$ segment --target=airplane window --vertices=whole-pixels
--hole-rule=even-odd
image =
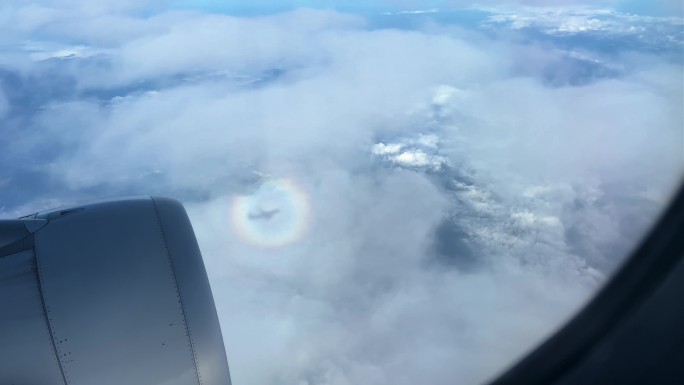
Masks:
[[[186,206],[205,260],[223,334],[234,384],[478,384],[493,378],[555,331],[600,289],[654,224],[681,181],[684,169],[684,17],[680,1],[641,2],[626,0],[591,5],[574,1],[540,2],[397,1],[288,1],[149,0],[137,1],[8,0],[0,8],[0,218],[15,218],[63,205],[110,197],[146,195],[175,197]]]

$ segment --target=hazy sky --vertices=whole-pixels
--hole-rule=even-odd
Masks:
[[[289,1],[275,0],[235,1],[213,0],[181,0],[172,2],[174,6],[212,10],[253,13],[268,13],[301,7],[317,8],[356,12],[400,11],[437,8],[444,10],[486,5],[520,5],[543,6],[570,6],[574,5],[607,6],[623,11],[641,14],[666,15],[678,14],[681,16],[683,6],[681,1],[675,0],[660,0],[650,1],[628,0],[602,0],[589,2],[585,1],[565,0],[517,0],[505,1],[483,0],[479,1],[463,0],[379,0],[372,1],[356,0],[343,1],[331,0],[293,0]]]
[[[484,381],[551,332],[604,282],[661,211],[682,175],[683,36],[680,10],[657,5],[645,10],[627,2],[604,2],[597,8],[558,2],[564,8],[536,8],[533,1],[494,7],[492,3],[456,13],[462,2],[347,2],[341,10],[301,8],[286,11],[274,1],[217,8],[208,1],[40,1],[3,1],[0,12],[0,214],[15,217],[62,204],[123,195],[163,195],[180,199],[188,210],[204,256],[217,306],[235,384],[469,384]],[[314,2],[318,8],[338,8],[334,2]],[[451,12],[408,13],[437,7]],[[622,9],[660,17],[625,14]]]

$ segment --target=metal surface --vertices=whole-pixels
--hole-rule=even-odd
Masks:
[[[186,213],[180,203],[169,199],[133,198],[40,212],[27,228],[35,232],[32,237],[25,227],[26,240],[34,240],[36,248],[0,259],[0,384],[147,385],[229,385],[230,381],[226,356],[214,303],[199,249]],[[13,225],[5,227],[12,233],[2,239],[15,240],[10,245],[33,246],[33,242],[19,241]]]
[[[226,354],[213,298],[198,245],[189,220],[183,207],[176,201],[166,198],[153,198],[160,220],[164,237],[175,274],[180,297],[182,301],[186,324],[191,342],[195,360],[197,364],[197,375],[203,385],[224,385],[229,384],[229,377]]]
[[[21,220],[0,220],[0,248],[8,245],[18,241],[22,239],[30,234]]]
[[[57,359],[48,330],[37,282],[34,253],[29,250],[0,259],[0,384],[45,384],[64,385]]]
[[[46,225],[47,225],[48,221],[44,219],[24,219],[22,221],[27,231],[31,233],[34,233],[39,230]]]

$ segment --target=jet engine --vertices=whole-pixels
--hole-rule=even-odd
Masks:
[[[188,216],[180,202],[167,198],[147,197],[106,201],[42,212],[18,219],[0,221],[0,384],[17,385],[230,385],[229,369],[217,314],[202,257]]]

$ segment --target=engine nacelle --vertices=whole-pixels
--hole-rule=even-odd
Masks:
[[[230,385],[228,364],[214,302],[199,248],[186,212],[179,202],[165,198],[135,198],[109,201],[43,212],[17,220],[0,221],[0,384],[19,385]]]

